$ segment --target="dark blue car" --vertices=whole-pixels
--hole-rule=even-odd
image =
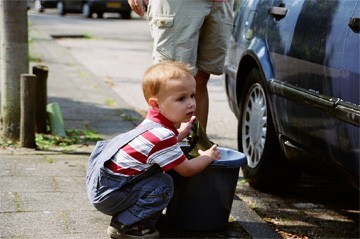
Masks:
[[[239,0],[235,13],[234,28],[225,65],[225,75],[226,91],[231,109],[238,118],[238,149],[246,154],[249,164],[243,168],[244,177],[248,180],[251,186],[263,190],[279,190],[294,183],[303,170],[319,173],[330,173],[348,181],[359,189],[360,134],[360,102],[359,98],[360,80],[360,1],[356,0]]]
[[[57,0],[57,10],[59,15],[63,16],[69,13],[82,13],[84,17],[88,18],[92,18],[93,14],[97,14],[97,18],[102,18],[105,13],[118,13],[125,19],[130,19],[132,10],[127,0]]]

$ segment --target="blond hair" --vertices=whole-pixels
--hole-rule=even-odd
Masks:
[[[184,78],[192,77],[190,65],[184,63],[172,61],[164,61],[157,64],[153,65],[146,70],[143,77],[142,86],[143,93],[147,102],[149,98],[156,96],[159,93],[160,87],[164,84],[169,80],[173,79]]]

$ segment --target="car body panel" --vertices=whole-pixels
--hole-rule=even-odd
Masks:
[[[47,8],[56,8],[56,7],[58,0],[40,0],[40,3],[42,7]]]
[[[239,114],[239,102],[242,86],[246,78],[247,73],[251,67],[260,69],[267,83],[267,91],[275,129],[282,139],[284,153],[290,161],[302,161],[307,163],[314,158],[335,166],[350,175],[353,179],[358,181],[359,174],[360,140],[359,142],[360,110],[359,90],[360,72],[359,52],[360,39],[357,25],[351,27],[349,23],[352,19],[359,19],[359,2],[355,0],[342,1],[338,0],[315,1],[309,0],[274,0],[270,1],[253,0],[240,2],[234,20],[235,28],[230,43],[225,65],[225,71],[226,89],[230,106],[235,115]],[[288,141],[303,153],[297,155],[287,152],[288,148],[284,144]],[[305,156],[311,160],[301,159]]]
[[[64,8],[66,13],[81,13],[83,8],[83,4],[87,3],[93,12],[100,12],[117,13],[130,12],[131,8],[127,0],[58,0],[58,1],[63,3]]]
[[[30,9],[32,8],[39,12],[43,12],[45,8],[56,8],[58,0],[27,0],[28,5],[28,9]]]

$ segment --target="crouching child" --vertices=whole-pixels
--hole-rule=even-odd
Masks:
[[[163,210],[169,203],[173,195],[173,182],[171,176],[163,172],[173,169],[182,176],[187,177],[198,174],[214,161],[220,159],[220,154],[215,144],[205,151],[199,150],[199,156],[190,160],[186,158],[179,144],[190,132],[191,125],[195,118],[194,114],[196,107],[195,97],[196,83],[188,65],[179,62],[165,61],[152,66],[147,69],[143,77],[142,86],[144,96],[148,105],[148,113],[143,122],[134,129],[118,136],[111,140],[98,142],[89,160],[86,180],[88,197],[97,210],[112,217],[107,233],[112,238],[155,238],[160,236],[155,227],[157,221]]]

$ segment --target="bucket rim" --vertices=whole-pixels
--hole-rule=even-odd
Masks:
[[[220,152],[220,155],[222,158],[218,160],[213,162],[210,166],[212,168],[239,168],[248,164],[247,163],[246,155],[243,153],[233,149],[222,147],[217,147]]]

